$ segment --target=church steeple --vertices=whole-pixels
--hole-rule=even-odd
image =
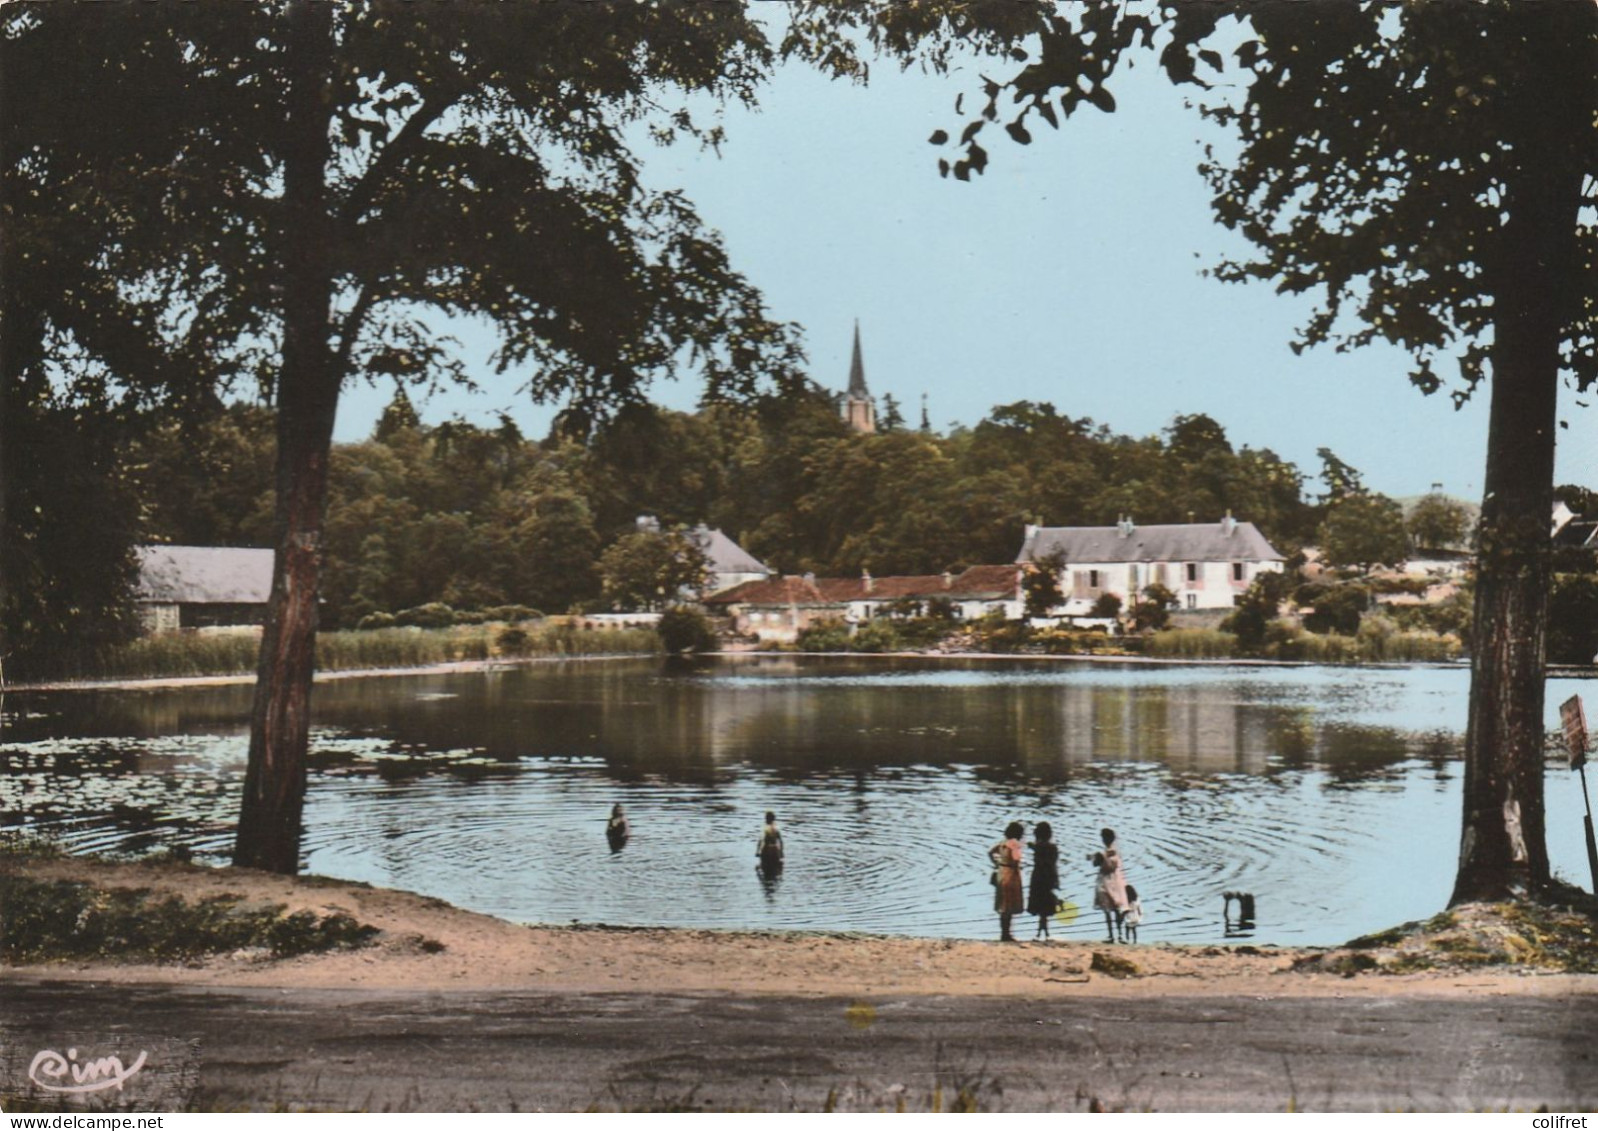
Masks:
[[[865,378],[861,347],[859,321],[855,320],[853,347],[848,394],[850,398],[864,399],[870,397]]]
[[[875,408],[866,384],[863,363],[858,319],[855,320],[853,349],[848,390],[844,407],[844,417],[854,431],[866,433],[875,433]]]

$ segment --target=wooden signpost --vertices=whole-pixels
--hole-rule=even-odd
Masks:
[[[1595,840],[1591,804],[1585,774],[1588,734],[1582,702],[1578,694],[1560,705],[1561,719],[1572,771],[1580,772],[1585,806],[1584,827],[1586,850],[1595,893],[1598,893],[1598,845]]]

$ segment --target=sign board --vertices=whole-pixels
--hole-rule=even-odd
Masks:
[[[1561,705],[1560,710],[1564,736],[1570,759],[1570,767],[1573,771],[1579,769],[1585,764],[1588,735],[1582,702],[1579,695],[1570,698]]]

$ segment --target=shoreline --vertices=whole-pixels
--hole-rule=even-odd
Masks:
[[[344,914],[381,932],[368,945],[285,958],[243,951],[162,964],[76,958],[2,965],[8,979],[230,988],[406,992],[505,991],[826,997],[879,995],[1053,999],[1109,994],[1131,998],[1179,998],[1221,995],[1255,998],[1527,996],[1598,999],[1598,975],[1564,972],[1528,964],[1415,969],[1400,973],[1336,962],[1339,948],[1024,941],[1020,944],[852,933],[516,923],[456,907],[432,896],[313,876],[288,877],[257,871],[152,860],[125,862],[74,856],[12,857],[18,875],[39,883],[86,883],[102,889],[139,889],[196,902],[227,895],[250,907],[282,906],[289,913]]]
[[[1167,666],[1261,668],[1345,668],[1353,670],[1404,670],[1408,669],[1469,670],[1468,661],[1377,662],[1354,664],[1328,664],[1309,661],[1256,658],[1155,657],[1129,654],[1093,654],[1049,655],[1018,653],[963,652],[795,652],[751,649],[705,653],[705,659],[801,659],[928,660],[933,661],[1122,664],[1158,667]],[[658,653],[632,652],[451,661],[425,665],[355,669],[315,672],[316,681],[501,671],[546,664],[668,658]],[[25,693],[118,690],[154,690],[251,684],[258,678],[255,672],[207,675],[142,677],[14,683],[0,687],[0,697],[7,692]],[[1547,678],[1598,678],[1598,667],[1548,666]]]

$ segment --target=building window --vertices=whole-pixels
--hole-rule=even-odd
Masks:
[[[1193,593],[1188,593],[1186,596],[1186,605],[1188,609],[1195,609],[1197,606],[1197,595]]]
[[[1198,572],[1199,566],[1195,563],[1187,563],[1185,567],[1187,583],[1196,583],[1199,578]]]
[[[1100,571],[1093,569],[1088,570],[1089,580],[1089,588],[1093,589],[1097,589],[1101,587]]]
[[[1245,568],[1242,562],[1237,562],[1232,564],[1232,579],[1236,582],[1242,582],[1245,578]]]

